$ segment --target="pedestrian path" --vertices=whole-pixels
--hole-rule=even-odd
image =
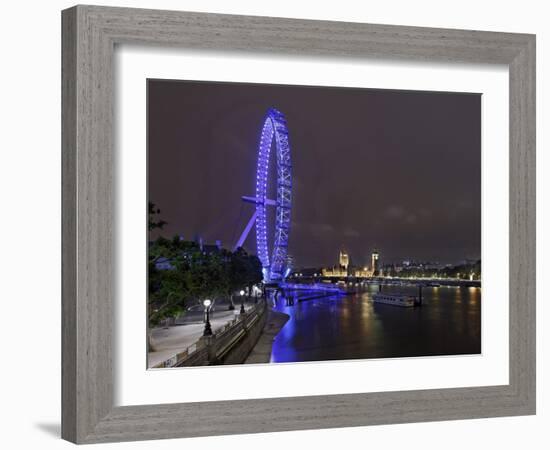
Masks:
[[[148,353],[148,367],[153,367],[183,351],[197,342],[202,337],[205,324],[201,321],[163,328],[156,328],[152,330],[151,337],[156,351]],[[211,314],[210,319],[211,326],[214,333],[240,314],[240,308],[238,305],[235,310],[227,311],[216,311]],[[245,305],[245,311],[254,305]]]
[[[258,341],[245,361],[245,364],[258,363],[269,363],[271,360],[272,347],[275,338],[281,329],[291,317],[287,314],[272,310],[270,310],[266,323]]]

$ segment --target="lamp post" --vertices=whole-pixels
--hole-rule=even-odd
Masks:
[[[240,314],[245,314],[244,300],[244,296],[245,292],[246,291],[242,290],[240,292],[241,299],[241,303]]]
[[[206,298],[203,302],[204,308],[205,306],[206,320],[205,327],[204,329],[203,336],[210,336],[213,334],[212,331],[210,321],[209,313],[209,309],[211,305],[211,300]]]

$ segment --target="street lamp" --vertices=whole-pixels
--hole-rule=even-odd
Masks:
[[[203,336],[210,336],[213,334],[212,332],[209,315],[209,309],[212,303],[210,299],[206,299],[202,302],[205,308],[206,318],[205,328],[204,329]]]
[[[241,303],[240,314],[245,314],[244,300],[244,296],[245,292],[246,291],[242,290],[240,292],[241,299]]]

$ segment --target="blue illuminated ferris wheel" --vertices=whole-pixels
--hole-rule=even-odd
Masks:
[[[256,173],[256,186],[255,197],[241,197],[245,202],[255,203],[255,211],[234,248],[242,247],[254,223],[256,227],[256,234],[257,254],[263,265],[264,281],[271,282],[282,281],[288,273],[287,262],[287,252],[290,229],[292,200],[291,159],[288,132],[285,116],[279,111],[271,107],[267,112],[263,125],[258,150],[258,159]],[[277,169],[277,200],[267,199],[270,157],[273,141],[275,142]],[[270,257],[268,246],[267,206],[276,206],[275,229],[272,252]]]

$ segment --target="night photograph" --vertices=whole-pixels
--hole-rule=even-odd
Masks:
[[[481,354],[481,93],[436,92],[149,79],[147,85],[148,205],[148,318],[147,367],[153,369],[195,366],[280,363]]]

